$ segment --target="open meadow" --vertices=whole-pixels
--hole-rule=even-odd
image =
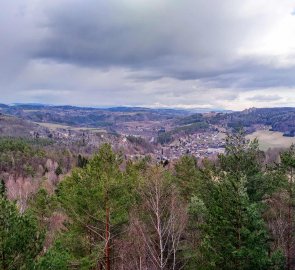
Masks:
[[[285,137],[284,138],[283,133],[279,132],[264,130],[259,130],[255,132],[246,136],[248,140],[249,139],[252,140],[256,138],[259,140],[260,149],[264,151],[270,148],[286,148],[290,147],[294,142],[295,144],[295,137]]]
[[[84,130],[96,132],[107,132],[103,129],[99,128],[81,127],[77,127],[71,126],[60,124],[53,123],[41,122],[34,122],[34,123],[47,128],[51,130],[64,129],[72,130],[77,131],[82,131]]]

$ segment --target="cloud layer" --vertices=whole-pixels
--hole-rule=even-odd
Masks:
[[[16,0],[14,1],[2,1],[0,5],[3,15],[0,19],[0,33],[2,38],[0,72],[1,94],[3,102],[38,102],[60,104],[91,105],[102,106],[125,105],[171,107],[198,107],[240,109],[251,106],[295,106],[295,2],[288,0],[227,0],[223,1],[211,0],[84,0]]]

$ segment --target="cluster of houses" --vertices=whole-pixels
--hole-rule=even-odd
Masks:
[[[156,150],[156,153],[159,158],[172,160],[177,159],[181,156],[188,154],[192,155],[196,157],[207,157],[218,154],[224,153],[225,147],[225,134],[217,131],[215,132],[208,132],[191,134],[186,136],[180,137],[176,139],[168,145]]]
[[[154,145],[153,149],[153,153],[141,153],[142,151],[135,153],[131,152],[127,154],[131,158],[138,158],[146,154],[150,154],[157,160],[163,162],[177,159],[181,156],[188,154],[198,157],[209,157],[224,152],[225,142],[225,134],[219,131],[215,131],[196,133],[177,137],[169,144],[162,146],[153,141],[154,137],[149,136],[154,135],[149,133],[147,137],[132,133],[131,130],[118,136],[112,136],[107,133],[97,132],[89,130],[85,130],[61,128],[54,129],[44,128],[30,133],[33,138],[43,138],[52,139],[67,145],[75,143],[86,145],[97,146],[104,142],[112,144],[115,148],[119,147],[128,148],[131,150],[129,144],[127,138],[131,133],[135,137],[142,137],[150,143]],[[165,132],[165,128],[161,127],[156,132]],[[137,130],[144,133],[145,130]],[[148,130],[152,133],[151,131],[155,132],[155,130]]]

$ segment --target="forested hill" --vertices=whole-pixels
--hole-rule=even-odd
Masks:
[[[226,152],[215,159],[198,159],[189,155],[181,157],[173,164],[165,166],[146,157],[138,160],[130,160],[121,152],[115,152],[109,144],[103,144],[94,155],[77,156],[63,148],[53,148],[41,140],[28,141],[23,139],[3,138],[0,142],[1,173],[0,186],[0,270],[35,269],[39,270],[56,269],[87,269],[132,270],[143,269],[156,270],[237,269],[246,270],[255,269],[270,270],[285,269],[290,270],[295,268],[294,244],[295,238],[293,233],[295,228],[294,191],[295,148],[293,147],[281,153],[272,160],[264,153],[260,151],[257,141],[248,142],[241,133],[236,133],[226,139]]]
[[[33,132],[37,133],[38,132],[44,132],[45,128],[41,127],[41,126],[31,122],[32,121],[27,121],[20,118],[15,117],[7,115],[0,114],[0,136],[19,137],[30,137],[32,133]]]
[[[124,107],[102,108],[81,107],[69,106],[53,106],[38,104],[18,104],[11,106],[0,104],[0,113],[17,117],[34,122],[45,123],[50,123],[76,127],[81,127],[102,128],[110,131],[121,130],[125,123],[134,123],[134,125],[139,122],[162,122],[164,126],[168,123],[170,130],[174,133],[182,132],[191,133],[202,130],[208,130],[210,125],[217,125],[232,129],[248,128],[252,130],[253,126],[258,125],[270,126],[273,131],[278,131],[282,132],[287,136],[295,136],[295,108],[288,107],[284,108],[251,108],[243,111],[235,112],[211,112],[195,113],[189,110],[163,109],[153,109],[138,107]]]
[[[199,123],[206,122],[210,124],[218,125],[222,125],[226,127],[238,130],[242,128],[249,128],[255,125],[262,125],[269,126],[274,131],[279,131],[284,133],[287,135],[294,136],[295,130],[295,108],[291,107],[287,107],[283,108],[252,108],[237,112],[224,113],[220,112],[221,113],[201,114],[199,113],[184,117],[176,123],[181,124],[189,125],[195,123]]]
[[[295,129],[295,108],[287,107],[285,108],[254,108],[245,110],[241,112],[237,112],[227,115],[227,119],[228,125],[232,127],[241,126],[250,126],[254,124],[259,124],[271,126],[272,130],[276,131],[280,131],[286,133],[294,133]]]
[[[142,121],[163,121],[180,117],[190,114],[189,112],[184,110],[162,109],[152,109],[137,107],[125,107],[103,108],[80,107],[70,106],[54,106],[34,104],[15,104],[17,105],[10,106],[4,105],[0,107],[0,113],[16,116],[26,120],[29,120],[35,122],[42,122],[60,124],[78,127],[95,127],[93,128],[101,127],[106,128],[111,127],[118,123]]]

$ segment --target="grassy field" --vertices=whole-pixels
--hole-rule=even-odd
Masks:
[[[62,129],[77,130],[84,130],[98,132],[107,132],[103,129],[97,128],[77,127],[69,126],[60,124],[48,123],[38,122],[34,122],[37,124],[44,127],[54,130],[58,129]]]
[[[283,133],[264,130],[259,130],[245,137],[249,138],[248,139],[252,140],[256,138],[259,140],[260,149],[265,151],[266,150],[270,148],[288,148],[293,142],[295,145],[295,137],[285,137],[284,138]]]

